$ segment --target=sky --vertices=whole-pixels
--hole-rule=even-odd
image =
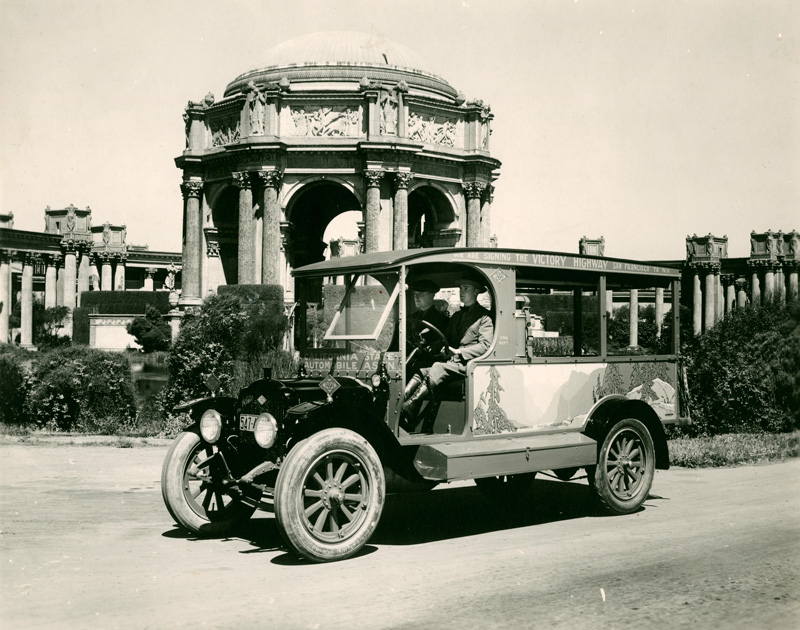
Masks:
[[[183,110],[188,100],[200,100],[209,90],[220,98],[228,81],[262,64],[268,50],[283,41],[312,32],[346,30],[374,33],[407,46],[425,58],[428,67],[466,95],[490,103],[494,116],[491,154],[503,162],[493,203],[492,226],[501,246],[575,252],[581,236],[606,238],[606,256],[655,260],[684,258],[686,234],[729,236],[729,256],[748,256],[750,231],[800,229],[800,2],[725,0],[459,0],[347,1],[269,0],[0,0],[0,213],[14,213],[15,229],[44,230],[44,207],[91,206],[94,223],[126,224],[129,243],[149,245],[154,250],[181,251],[181,172],[173,163],[184,147]]]

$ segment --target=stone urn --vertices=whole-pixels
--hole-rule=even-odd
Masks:
[[[173,290],[173,291],[170,292],[168,297],[168,301],[170,305],[173,309],[177,307],[179,299],[177,292]]]

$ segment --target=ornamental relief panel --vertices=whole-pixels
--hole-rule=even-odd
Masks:
[[[283,108],[281,117],[282,135],[297,137],[357,137],[361,135],[363,114],[361,106],[345,105],[327,105],[319,106],[311,104],[305,105],[298,104]]]
[[[380,114],[380,135],[397,135],[398,131],[398,100],[396,95],[392,92],[383,91],[381,94],[379,102]]]
[[[459,119],[425,112],[409,111],[407,130],[407,139],[427,144],[437,144],[443,146],[458,148],[463,148],[463,124]]]
[[[236,142],[240,139],[240,114],[237,112],[232,112],[218,117],[209,118],[208,123],[208,136],[207,144],[212,147],[222,146]]]

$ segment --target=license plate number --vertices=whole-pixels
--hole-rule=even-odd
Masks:
[[[244,414],[240,414],[240,430],[247,431],[254,431],[255,426],[258,416],[254,415]]]

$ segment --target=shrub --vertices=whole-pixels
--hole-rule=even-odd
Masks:
[[[0,357],[0,381],[2,385],[0,389],[0,422],[14,425],[23,424],[28,420],[25,412],[26,404],[27,378],[22,362],[14,353],[4,352]]]
[[[127,327],[127,332],[133,336],[142,348],[145,353],[164,350],[169,348],[171,341],[171,330],[170,326],[163,318],[160,312],[155,308],[148,305],[144,317],[136,317]]]
[[[684,347],[687,360],[693,426],[685,428],[686,434],[705,436],[738,432],[747,433],[787,431],[800,424],[800,378],[800,307],[772,304],[761,307],[737,310],[700,337],[689,341]]]
[[[160,313],[165,314],[170,311],[169,298],[169,293],[165,291],[90,291],[81,293],[81,308],[86,308],[90,313],[109,314],[126,314],[130,315],[145,314],[148,305],[157,309]]]
[[[236,395],[241,385],[235,376],[244,372],[237,362],[251,363],[259,361],[280,345],[287,322],[283,314],[283,287],[241,285],[224,290],[220,286],[220,293],[209,297],[197,314],[186,313],[179,334],[171,349],[168,363],[169,381],[164,391],[163,402],[165,415],[175,404],[209,394],[204,381],[213,374],[221,381],[220,393]]]
[[[91,313],[91,309],[84,307],[78,307],[72,310],[73,324],[73,335],[72,339],[74,343],[88,345],[90,341],[90,331],[89,314]]]
[[[58,430],[116,433],[118,429],[132,426],[135,418],[135,410],[130,365],[125,355],[108,353],[79,346],[69,348],[55,349],[41,354],[35,364],[31,378],[28,405],[30,420],[42,427]]]

